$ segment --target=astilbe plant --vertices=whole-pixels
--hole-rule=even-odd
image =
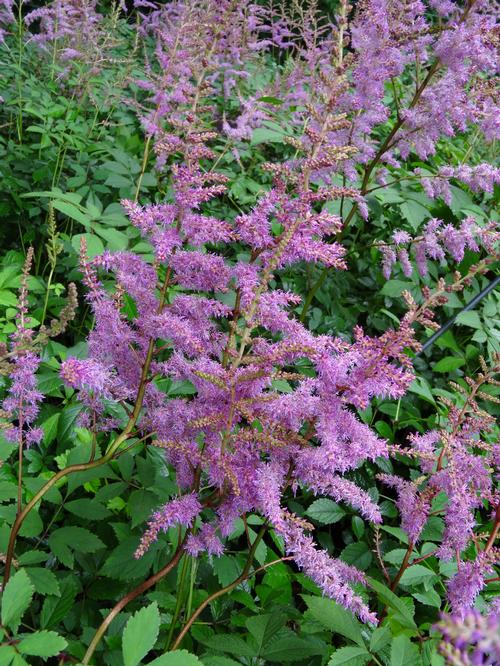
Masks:
[[[380,475],[381,481],[396,489],[398,499],[396,503],[401,515],[402,526],[408,536],[409,543],[404,561],[393,583],[394,588],[410,562],[410,558],[430,515],[434,515],[433,500],[440,496],[446,500],[438,512],[443,514],[444,526],[442,541],[438,549],[429,553],[425,557],[435,556],[443,561],[456,560],[459,570],[448,582],[448,599],[455,616],[465,616],[473,606],[477,596],[485,586],[485,579],[494,575],[494,566],[498,561],[498,552],[494,545],[500,526],[500,499],[496,490],[494,469],[498,469],[499,444],[496,439],[498,430],[495,418],[486,411],[481,403],[499,400],[490,390],[499,385],[500,359],[496,358],[489,368],[481,358],[481,372],[474,378],[466,378],[465,387],[457,383],[451,385],[459,397],[456,403],[446,397],[438,398],[446,411],[446,420],[442,428],[411,436],[407,450],[395,445],[393,451],[413,457],[418,461],[421,474],[417,479],[409,481],[394,475]],[[488,507],[491,511],[492,527],[487,535],[475,534],[476,521],[475,512]],[[471,542],[474,546],[475,560],[469,560],[462,556]]]
[[[316,546],[309,524],[285,508],[286,494],[302,488],[349,504],[371,523],[381,523],[380,509],[369,494],[346,475],[366,462],[389,456],[391,447],[356,415],[376,398],[401,399],[414,377],[410,355],[420,349],[415,330],[435,326],[433,310],[470,280],[470,275],[439,282],[436,292],[424,287],[419,305],[406,293],[408,308],[398,327],[373,337],[357,326],[351,338],[312,334],[291,310],[300,304],[300,295],[275,288],[278,271],[303,261],[339,271],[348,268],[342,239],[357,212],[368,219],[366,196],[381,162],[394,171],[413,149],[423,160],[435,150],[439,137],[464,130],[472,120],[492,134],[491,100],[481,85],[492,67],[491,8],[487,2],[430,3],[435,12],[429,21],[423,3],[366,2],[348,23],[353,8],[342,2],[334,31],[314,25],[314,12],[302,14],[303,42],[296,38],[296,24],[283,17],[266,19],[252,3],[173,3],[145,14],[141,31],[156,38],[157,67],[146,65],[149,76],[138,83],[149,97],[139,109],[147,138],[136,197],[122,202],[129,219],[153,248],[153,262],[131,252],[105,253],[89,259],[82,244],[81,270],[95,324],[88,338],[88,358],[66,358],[60,370],[65,383],[78,390],[82,425],[110,436],[104,455],[59,470],[20,510],[12,528],[6,560],[5,580],[9,579],[17,534],[26,516],[51,487],[66,475],[103,466],[139,439],[162,450],[175,473],[179,494],[154,512],[135,553],[138,559],[172,526],[182,534],[170,562],[121,600],[107,616],[90,645],[83,662],[88,664],[104,631],[122,608],[176,566],[184,554],[220,556],[237,519],[252,511],[262,514],[265,523],[250,548],[246,573],[265,530],[273,529],[297,565],[328,595],[369,623],[378,621],[356,587],[366,581],[359,570]],[[296,51],[299,63],[284,80],[301,102],[293,112],[294,134],[286,139],[297,153],[283,163],[264,165],[273,183],[252,208],[227,221],[208,214],[206,206],[224,195],[228,177],[215,169],[216,153],[211,143],[217,136],[207,119],[216,107],[214,98],[233,89],[253,54],[265,45],[261,33],[279,48]],[[438,556],[448,560],[474,539],[473,513],[484,496],[495,506],[488,469],[495,447],[481,436],[491,428],[491,419],[476,405],[482,383],[495,379],[485,368],[461,407],[449,406],[449,427],[412,438],[411,448],[426,477],[419,484],[396,477],[383,478],[399,492],[398,504],[411,542],[405,567],[427,518],[432,497],[442,491],[447,495],[445,537]],[[445,248],[458,261],[465,247],[490,250],[493,229],[462,225],[471,235],[458,239],[456,230],[430,223],[422,240],[412,242],[430,258],[441,259]],[[4,408],[16,419],[16,398],[29,408],[16,434],[34,422],[38,397],[32,389],[37,357],[24,377],[17,370],[27,359],[15,350],[11,394]],[[138,203],[141,182],[152,148],[157,153],[158,167],[171,186],[167,198],[149,206]],[[414,83],[404,94],[396,86],[392,129],[381,140],[379,130],[392,114],[385,100],[386,83],[404,74]],[[475,561],[462,561],[457,578],[474,568],[489,572],[494,554],[491,534]],[[450,581],[449,594],[455,613],[466,612],[482,583],[456,594],[459,578]],[[160,388],[161,379],[189,383],[194,392],[188,397],[169,398]],[[328,213],[324,203],[339,200],[352,208],[344,217]],[[442,114],[443,100],[451,93],[458,99],[456,107]],[[487,270],[493,260],[489,257],[471,268],[471,276]],[[178,645],[208,600],[188,621],[174,644]],[[108,406],[120,404],[126,414],[125,425]],[[262,119],[260,107],[258,114],[245,120],[251,128]],[[395,245],[412,244],[411,239],[397,237]],[[277,390],[286,381],[287,393]]]

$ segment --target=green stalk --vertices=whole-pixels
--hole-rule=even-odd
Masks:
[[[171,621],[168,635],[165,647],[165,651],[168,651],[172,640],[175,627],[182,609],[184,597],[184,586],[188,567],[191,559],[186,557],[183,562],[182,568],[180,574],[180,578],[178,587],[176,604],[173,616]]]

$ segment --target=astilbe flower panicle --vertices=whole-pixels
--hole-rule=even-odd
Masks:
[[[373,338],[357,327],[352,342],[329,336],[315,336],[288,310],[300,302],[296,294],[269,287],[276,270],[302,260],[316,261],[344,270],[343,246],[327,242],[328,235],[339,229],[339,218],[316,211],[314,190],[310,185],[311,164],[298,163],[289,180],[276,176],[272,187],[248,213],[241,214],[232,223],[203,215],[203,203],[223,191],[224,182],[213,172],[208,179],[186,143],[184,164],[172,170],[173,182],[171,201],[144,207],[130,201],[122,202],[131,220],[155,249],[155,266],[128,252],[106,253],[89,261],[82,250],[82,270],[96,324],[89,338],[89,359],[67,359],[62,366],[62,379],[80,391],[82,403],[98,422],[106,420],[106,400],[132,401],[144,387],[143,413],[137,424],[138,432],[155,434],[155,444],[164,450],[168,462],[173,466],[181,493],[155,513],[135,555],[141,556],[163,531],[179,523],[188,529],[184,548],[194,555],[204,551],[214,556],[222,554],[224,539],[232,532],[235,520],[244,513],[259,511],[283,538],[287,553],[326,593],[369,622],[376,619],[350,585],[364,581],[362,573],[317,548],[308,525],[289,512],[282,502],[285,489],[300,486],[349,504],[370,521],[381,522],[380,510],[369,494],[343,475],[369,460],[388,455],[388,445],[357,417],[355,409],[363,409],[376,397],[401,398],[414,378],[407,348],[419,349],[413,325],[429,321],[435,297],[427,295],[421,307],[411,301],[398,329]],[[187,397],[168,398],[152,380],[142,384],[148,362],[150,375],[190,384],[194,391]],[[117,295],[126,293],[136,302],[136,313],[131,320],[122,309],[121,298],[108,292],[99,276],[102,271],[115,274]],[[218,249],[221,240],[243,242],[249,249],[249,258],[230,262]],[[273,378],[288,377],[290,393],[279,393],[273,386]],[[232,291],[235,305],[225,306],[217,298]],[[308,359],[310,371],[303,375],[296,361]],[[319,150],[323,138],[317,138],[309,151]]]
[[[382,262],[383,274],[386,279],[390,278],[395,265],[399,262],[405,276],[410,277],[413,273],[413,265],[411,258],[413,257],[418,273],[424,277],[428,275],[428,260],[436,260],[442,264],[446,263],[447,258],[451,257],[453,261],[458,263],[463,260],[466,248],[478,253],[482,250],[491,255],[500,255],[500,231],[497,223],[493,221],[481,226],[476,221],[473,217],[466,217],[458,228],[451,224],[438,219],[431,219],[425,224],[422,235],[415,237],[403,230],[398,230],[392,233],[392,243],[381,243],[380,247],[383,258]]]
[[[7,439],[27,447],[40,442],[43,436],[43,429],[34,426],[43,396],[38,389],[36,374],[41,361],[40,350],[48,339],[63,332],[74,317],[76,308],[76,289],[73,283],[68,286],[68,303],[63,308],[58,319],[52,320],[49,327],[40,327],[38,331],[33,327],[28,305],[28,281],[34,253],[33,248],[29,248],[27,253],[22,272],[15,323],[16,327],[10,338],[10,345],[0,349],[0,366],[2,374],[7,375],[11,381],[5,398],[2,403],[2,416],[5,420],[1,425]]]
[[[423,475],[418,480],[410,481],[391,475],[380,475],[381,480],[396,489],[398,497],[396,504],[401,515],[402,527],[408,535],[412,547],[418,540],[431,511],[432,499],[443,493],[446,500],[443,510],[444,528],[441,542],[434,554],[443,561],[457,560],[458,571],[448,582],[448,599],[456,616],[465,615],[473,606],[477,596],[485,586],[485,577],[493,574],[495,565],[498,561],[498,553],[493,544],[500,525],[500,502],[494,486],[499,454],[498,443],[491,439],[497,429],[496,419],[480,406],[479,401],[498,400],[484,389],[488,386],[499,386],[500,358],[494,358],[490,368],[481,358],[481,370],[475,379],[466,378],[467,389],[456,383],[451,384],[459,396],[456,404],[448,398],[439,399],[447,411],[447,423],[441,429],[411,436],[408,449],[394,447],[395,452],[413,456],[418,462]],[[486,502],[494,508],[493,525],[488,541],[483,546],[474,531],[476,526],[475,511],[484,508]],[[475,544],[477,555],[474,560],[462,560],[463,554],[471,543]]]
[[[440,653],[444,658],[447,665],[454,666],[496,666],[500,661],[500,613],[497,605],[493,604],[487,615],[482,615],[478,610],[470,610],[464,615],[443,615],[436,627],[442,634],[442,639],[438,647]]]

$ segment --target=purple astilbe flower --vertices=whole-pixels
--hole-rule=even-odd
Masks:
[[[219,555],[239,516],[259,512],[282,539],[299,567],[328,595],[369,622],[375,619],[352,586],[364,581],[363,574],[318,548],[308,525],[285,510],[284,493],[298,487],[348,503],[370,521],[380,522],[380,511],[371,496],[344,475],[388,453],[388,445],[357,417],[376,398],[401,398],[414,378],[409,350],[418,351],[413,324],[432,325],[432,307],[438,302],[425,293],[422,307],[406,295],[409,310],[395,329],[373,337],[356,326],[351,342],[327,335],[315,336],[294,314],[300,299],[285,288],[272,289],[281,269],[305,261],[340,270],[346,269],[345,250],[337,238],[344,222],[326,209],[333,199],[354,202],[356,211],[367,217],[366,182],[359,188],[337,185],[339,175],[348,182],[358,178],[357,166],[366,165],[376,156],[375,129],[389,118],[385,83],[411,66],[417,49],[422,64],[436,39],[418,4],[368,2],[353,25],[353,58],[344,58],[344,46],[350,40],[346,3],[341,3],[338,25],[314,28],[314,11],[307,9],[299,66],[293,73],[296,112],[292,122],[301,126],[300,138],[289,137],[298,155],[284,164],[264,164],[273,181],[249,210],[240,211],[234,222],[216,218],[217,197],[225,193],[228,178],[208,165],[216,158],[216,135],[204,120],[214,115],[214,92],[226,94],[242,83],[245,60],[263,45],[260,10],[248,4],[204,2],[169,3],[145,15],[142,30],[156,39],[156,63],[140,85],[146,96],[142,121],[159,168],[168,170],[171,184],[163,201],[150,206],[124,201],[128,216],[154,250],[154,266],[125,252],[81,262],[95,325],[89,339],[89,361],[109,373],[108,391],[114,382],[129,392],[121,400],[141,406],[132,415],[134,433],[156,435],[153,444],[163,451],[181,494],[155,513],[136,553],[141,557],[160,532],[176,524],[193,529],[186,539],[187,552]],[[476,498],[486,487],[478,464],[457,454],[455,467],[444,456],[427,492],[460,492]],[[428,227],[422,260],[461,251],[450,231],[442,239],[443,223],[434,220]],[[440,445],[455,450],[468,448],[463,428],[445,441],[443,436],[428,443],[438,458]],[[405,235],[396,237],[396,258],[409,265]],[[404,146],[405,132],[422,111],[414,105],[415,114],[396,136]],[[173,398],[160,389],[161,384],[187,389]],[[83,403],[87,398],[89,383],[79,382]],[[102,273],[108,285],[115,275],[115,294],[104,287]],[[125,294],[136,307],[123,307]],[[395,154],[385,156],[387,163],[396,164]],[[234,36],[244,36],[242,52]],[[277,390],[286,380],[289,394]],[[234,240],[239,252],[226,251]],[[62,370],[70,377],[73,361]],[[464,481],[472,470],[476,482]],[[408,525],[416,538],[420,527]],[[422,149],[432,150],[433,137]],[[89,371],[91,364],[72,370]]]
[[[205,552],[209,555],[218,557],[224,553],[224,547],[219,537],[217,536],[215,527],[209,523],[204,523],[197,534],[189,534],[186,545],[186,550],[190,555],[194,557],[198,556],[201,552]]]
[[[37,388],[36,372],[40,363],[40,356],[33,351],[33,330],[29,328],[30,318],[28,314],[28,277],[33,258],[33,248],[29,248],[24,264],[19,295],[16,319],[16,329],[11,338],[11,366],[9,372],[10,384],[7,395],[2,404],[2,408],[7,414],[10,421],[17,421],[17,425],[9,427],[5,432],[6,438],[23,446],[23,441],[28,445],[40,442],[43,436],[43,431],[39,428],[33,428],[32,425],[38,416],[39,406],[43,396]]]
[[[148,528],[142,538],[139,546],[135,554],[135,558],[140,558],[158,538],[160,532],[165,532],[171,527],[175,525],[184,525],[189,526],[201,511],[201,505],[197,496],[194,492],[170,501],[153,514],[148,524]]]
[[[447,663],[462,666],[496,666],[500,661],[500,614],[497,608],[493,607],[486,615],[482,615],[479,611],[472,609],[463,614],[442,615],[440,621],[435,628],[442,633],[442,639],[438,647],[439,652],[445,659]]]
[[[376,623],[376,616],[370,612],[360,597],[353,592],[349,583],[365,582],[363,574],[352,567],[338,560],[331,559],[326,552],[317,549],[312,538],[304,533],[304,529],[311,528],[299,519],[283,510],[280,505],[281,493],[281,487],[284,479],[282,473],[269,466],[263,466],[257,481],[259,497],[265,515],[272,523],[275,529],[284,539],[286,551],[292,555],[297,564],[311,579],[315,581],[325,594],[360,616],[363,621]]]
[[[428,518],[430,510],[430,498],[429,494],[419,493],[417,485],[394,475],[379,475],[379,478],[386,484],[396,489],[398,497],[396,504],[401,517],[401,527],[407,533],[412,545],[418,541],[423,528]]]
[[[2,402],[2,409],[8,413],[10,419],[17,420],[18,424],[7,429],[4,434],[10,441],[19,442],[24,439],[26,444],[39,443],[44,434],[40,428],[31,429],[31,424],[36,420],[39,410],[39,403],[44,397],[37,389],[36,372],[40,362],[40,357],[29,351],[24,352],[14,349],[15,354],[12,369],[9,375],[12,382],[8,391],[8,397]]]
[[[485,578],[487,574],[493,574],[493,569],[491,559],[483,555],[479,555],[475,561],[460,562],[458,571],[448,583],[448,598],[452,608],[453,613],[458,617],[464,617],[473,606],[476,598],[481,591],[485,586]]]
[[[493,564],[497,554],[493,545],[500,521],[499,503],[494,491],[492,470],[496,465],[496,448],[487,441],[496,428],[495,418],[489,414],[478,404],[478,400],[489,400],[490,396],[483,390],[483,386],[499,384],[496,378],[500,370],[500,365],[498,357],[489,368],[481,358],[481,370],[475,379],[467,378],[468,392],[457,384],[451,385],[461,394],[457,405],[448,399],[442,400],[448,411],[447,422],[441,429],[410,437],[410,447],[408,451],[396,446],[395,451],[401,453],[407,452],[418,461],[423,475],[416,483],[395,476],[381,475],[383,481],[397,490],[398,498],[396,503],[401,515],[402,527],[408,535],[412,549],[430,512],[432,498],[440,495],[446,500],[442,508],[444,527],[441,542],[434,555],[444,561],[456,560],[459,572],[448,582],[448,597],[455,615],[464,615],[473,605],[475,599],[485,585],[485,574],[493,572]],[[475,510],[484,507],[485,500],[496,509],[491,533],[483,550],[478,549],[478,536],[474,532],[476,525]],[[472,541],[479,551],[475,560],[461,561],[462,554]]]
[[[394,266],[399,260],[404,274],[408,277],[412,275],[412,267],[410,259],[410,252],[413,256],[419,273],[425,277],[428,273],[427,263],[429,259],[438,261],[442,263],[446,261],[446,254],[455,262],[462,262],[466,248],[478,252],[482,249],[489,253],[494,253],[500,242],[500,232],[497,223],[492,221],[481,227],[473,217],[468,217],[463,220],[458,228],[449,223],[445,223],[438,219],[431,219],[425,225],[421,236],[411,237],[407,232],[400,230],[393,233],[394,245],[382,245],[380,249],[382,254],[382,270],[385,278],[389,280]]]
[[[24,17],[25,26],[33,32],[29,33],[29,40],[35,43],[43,50],[57,52],[61,63],[70,63],[75,60],[84,62],[89,65],[94,73],[99,70],[99,64],[104,58],[104,53],[99,47],[106,48],[106,40],[101,37],[101,29],[102,15],[97,12],[98,0],[53,0],[46,5],[29,11]]]
[[[5,42],[5,38],[10,31],[10,27],[15,23],[14,8],[14,0],[2,0],[0,3],[0,45]]]

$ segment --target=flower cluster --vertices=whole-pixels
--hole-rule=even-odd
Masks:
[[[398,262],[406,278],[412,275],[413,271],[412,254],[414,259],[418,273],[425,277],[428,273],[427,263],[429,259],[445,263],[448,254],[456,262],[462,262],[466,249],[478,252],[482,249],[491,254],[498,253],[500,234],[498,226],[494,221],[480,227],[473,217],[468,217],[463,220],[458,228],[451,224],[438,219],[432,219],[427,222],[420,236],[412,237],[406,231],[398,230],[392,234],[392,244],[381,244],[383,274],[386,279],[390,278],[394,265]]]
[[[67,359],[61,373],[67,383],[82,390],[83,403],[104,419],[106,399],[142,401],[144,409],[135,426],[144,434],[155,432],[154,444],[163,449],[183,493],[153,515],[136,555],[140,557],[161,532],[179,522],[189,529],[185,546],[188,552],[219,555],[236,519],[247,512],[260,512],[283,538],[287,551],[325,592],[369,622],[376,619],[350,585],[364,581],[362,573],[317,548],[306,524],[282,506],[285,488],[299,486],[350,504],[369,521],[381,522],[380,511],[369,494],[343,475],[369,460],[388,455],[387,444],[356,416],[356,409],[364,409],[374,397],[402,397],[414,377],[406,349],[419,349],[412,324],[427,321],[432,298],[420,308],[413,304],[398,328],[373,338],[357,327],[352,342],[329,336],[314,336],[288,309],[298,303],[297,295],[269,287],[276,270],[305,259],[344,270],[343,247],[327,239],[340,228],[339,218],[316,210],[317,203],[337,194],[335,188],[313,189],[309,184],[314,165],[308,155],[321,154],[323,136],[317,137],[293,170],[275,174],[273,186],[250,211],[229,222],[203,214],[203,204],[223,192],[225,179],[212,171],[203,171],[196,157],[203,142],[198,131],[185,136],[185,162],[172,169],[173,184],[171,201],[144,207],[130,201],[122,202],[131,220],[155,249],[155,267],[132,253],[105,254],[90,261],[83,257],[84,280],[96,323],[89,339],[89,360]],[[191,385],[192,395],[169,399],[151,379],[155,377]],[[231,262],[216,248],[234,240],[249,247],[246,257]],[[108,293],[99,278],[99,271],[115,273],[116,294]],[[136,313],[131,320],[122,310],[123,292],[134,300]],[[287,383],[285,393],[276,388],[275,380]]]
[[[411,436],[409,449],[394,448],[398,452],[407,454],[418,459],[422,475],[417,481],[407,481],[395,476],[381,475],[383,481],[396,489],[403,528],[407,533],[412,546],[418,541],[432,508],[432,500],[441,494],[447,499],[442,509],[444,524],[441,544],[434,554],[438,558],[447,561],[457,558],[458,570],[448,583],[448,597],[454,613],[458,616],[466,614],[485,585],[485,576],[493,574],[494,563],[499,559],[493,544],[500,525],[500,502],[491,472],[497,465],[500,451],[498,443],[490,440],[496,426],[495,419],[480,406],[479,401],[497,401],[485,388],[500,385],[496,377],[500,371],[500,358],[497,358],[490,369],[482,360],[482,370],[475,379],[467,378],[468,391],[458,384],[452,385],[461,397],[457,405],[447,398],[440,398],[447,411],[447,425],[441,429]],[[476,523],[475,512],[483,507],[486,500],[495,508],[491,533],[483,548],[474,530]],[[475,543],[477,555],[475,560],[460,560],[469,543]]]
[[[466,616],[444,615],[436,628],[444,635],[440,643],[439,650],[448,663],[460,666],[493,666],[500,662],[500,613],[497,602],[485,617],[475,610],[468,611]]]
[[[352,8],[342,1],[335,26],[316,25],[314,10],[303,13],[302,40],[294,40],[294,28],[284,17],[265,25],[263,12],[252,3],[174,2],[144,13],[141,31],[156,40],[155,64],[147,64],[148,76],[137,83],[149,96],[140,112],[147,136],[145,164],[152,144],[160,167],[172,178],[166,199],[150,206],[124,200],[123,205],[132,223],[155,250],[153,266],[132,252],[106,253],[89,261],[82,252],[82,270],[96,324],[89,337],[89,359],[67,359],[62,368],[62,379],[79,390],[83,404],[97,429],[108,427],[107,402],[118,401],[130,417],[124,432],[151,436],[174,470],[180,494],[153,514],[136,554],[139,558],[162,532],[180,524],[185,529],[183,547],[192,554],[220,555],[238,517],[258,511],[283,539],[287,553],[327,594],[368,622],[376,619],[352,586],[365,580],[362,573],[317,548],[309,525],[286,508],[286,490],[301,487],[349,504],[374,524],[381,521],[380,510],[369,494],[345,476],[366,462],[388,455],[388,444],[356,416],[375,398],[401,398],[414,377],[408,350],[418,351],[413,324],[432,325],[432,307],[445,301],[446,285],[437,299],[426,292],[420,307],[406,294],[409,310],[396,329],[373,338],[357,326],[350,341],[329,335],[315,336],[292,313],[300,300],[296,294],[272,287],[278,271],[302,261],[340,270],[346,269],[345,250],[337,238],[356,211],[367,217],[366,187],[379,160],[397,165],[396,149],[404,158],[412,148],[422,157],[432,153],[439,136],[463,129],[466,121],[483,119],[488,112],[484,98],[476,116],[474,102],[459,103],[457,113],[435,115],[450,85],[460,100],[477,71],[490,72],[489,18],[481,19],[473,6],[444,14],[446,30],[432,30],[421,3],[365,2],[351,25],[347,21]],[[287,139],[297,152],[291,161],[263,165],[273,182],[252,208],[227,221],[207,214],[205,205],[224,193],[228,178],[208,165],[217,156],[213,146],[217,135],[206,121],[217,109],[215,97],[227,95],[246,74],[245,62],[276,39],[280,48],[299,49],[298,65],[280,84],[293,82],[298,105],[292,115],[300,133]],[[427,469],[429,490],[388,478],[400,493],[399,506],[412,539],[417,541],[433,496],[443,490],[449,498],[441,557],[449,558],[473,537],[473,511],[490,491],[487,454],[482,458],[470,452],[471,442],[488,423],[473,401],[465,412],[450,410],[451,431],[414,439],[412,446],[425,465],[438,458],[437,469]],[[490,229],[480,230],[468,220],[459,234],[439,221],[430,221],[423,240],[414,244],[422,268],[425,257],[443,258],[445,250],[458,259],[466,247],[488,246]],[[428,72],[408,99],[398,99],[398,116],[388,139],[377,145],[375,129],[390,118],[385,83],[408,71],[416,56]],[[249,100],[233,138],[246,139],[258,119]],[[477,41],[464,54],[446,55],[452,38],[464,38],[473,30]],[[325,203],[337,199],[354,202],[347,221],[325,211]],[[190,387],[189,395],[171,398],[159,389],[159,379]],[[367,165],[360,188],[350,187],[359,164]],[[225,245],[235,242],[246,249],[233,260]],[[114,274],[115,291],[109,292],[100,275]],[[399,236],[395,241],[401,256],[412,240]],[[122,308],[125,294],[134,307]],[[417,507],[418,519],[405,514]]]

